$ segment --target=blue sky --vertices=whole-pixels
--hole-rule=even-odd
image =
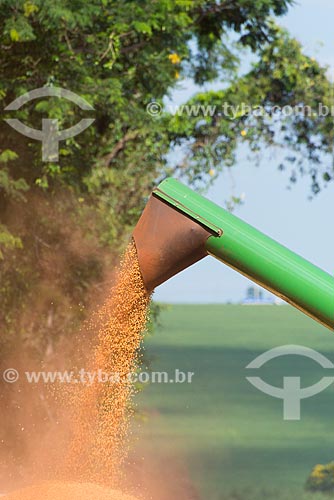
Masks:
[[[229,173],[223,172],[206,196],[222,206],[232,194],[238,195],[245,193],[245,203],[236,210],[235,214],[328,272],[334,275],[334,233],[333,229],[334,199],[334,182],[310,202],[308,198],[310,184],[309,179],[303,179],[289,191],[287,175],[276,170],[280,160],[279,152],[273,151],[268,153],[259,168],[247,160],[246,151],[240,148],[237,165]],[[156,289],[155,300],[173,303],[207,303],[232,301],[236,302],[242,299],[249,284],[248,280],[211,257],[207,257],[202,261],[189,268]],[[330,71],[334,76],[334,38],[332,25],[334,16],[334,0],[299,0],[285,17],[279,19],[279,23],[287,28],[304,46],[304,51],[330,67]],[[175,93],[174,100],[179,103],[190,97],[194,92],[194,87],[185,84],[183,89]]]

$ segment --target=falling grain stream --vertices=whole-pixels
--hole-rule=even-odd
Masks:
[[[95,345],[90,358],[88,369],[93,372],[101,371],[113,375],[114,380],[107,383],[100,383],[97,379],[91,384],[77,386],[72,390],[64,389],[63,398],[71,410],[70,426],[71,430],[71,439],[62,464],[54,464],[56,479],[43,482],[3,497],[10,500],[136,500],[114,489],[119,483],[120,469],[126,458],[129,438],[131,414],[131,400],[135,390],[130,375],[138,368],[138,355],[148,315],[148,309],[150,298],[144,287],[137,259],[135,245],[130,243],[120,265],[117,278],[109,298],[99,311],[96,318],[97,330]]]

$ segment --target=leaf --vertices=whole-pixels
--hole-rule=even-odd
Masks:
[[[133,24],[134,29],[140,33],[148,34],[150,35],[152,34],[152,30],[150,25],[144,22],[140,21],[134,21]]]
[[[1,261],[4,257],[2,250],[5,249],[13,249],[17,248],[21,249],[23,248],[22,239],[12,234],[5,225],[1,224],[0,225],[0,257]]]
[[[38,7],[33,2],[29,1],[28,1],[23,4],[24,13],[25,17],[29,17],[34,13],[38,11]]]
[[[17,42],[21,39],[20,38],[18,31],[14,28],[13,28],[11,29],[10,30],[10,37],[12,41]]]
[[[10,161],[16,160],[18,157],[17,153],[9,149],[5,149],[0,155],[0,163],[6,163]]]
[[[35,35],[32,26],[24,15],[21,15],[17,17],[9,17],[5,24],[4,33],[10,37],[11,41],[16,42],[23,42],[30,41],[35,39]]]

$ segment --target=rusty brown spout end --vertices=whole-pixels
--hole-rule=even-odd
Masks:
[[[178,273],[206,256],[205,243],[211,233],[199,224],[170,206],[165,202],[152,195],[149,200],[138,222],[133,234],[138,256],[139,264],[146,289],[150,292],[159,285]]]

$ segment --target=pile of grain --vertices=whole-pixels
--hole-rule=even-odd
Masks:
[[[3,497],[4,500],[136,500],[134,497],[125,495],[120,492],[89,483],[72,483],[50,482],[46,482],[35,486],[21,490]]]

